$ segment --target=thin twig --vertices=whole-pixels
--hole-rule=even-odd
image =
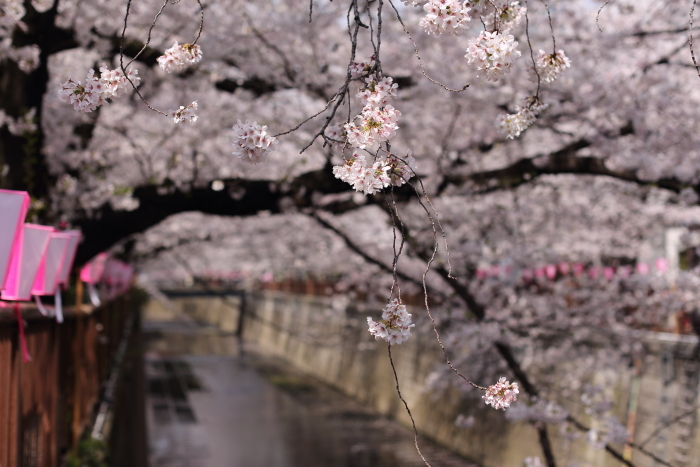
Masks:
[[[603,32],[602,28],[600,27],[599,18],[602,11],[607,5],[613,1],[614,0],[606,0],[605,2],[600,8],[597,13],[596,18],[596,24],[598,28],[601,33]]]
[[[550,31],[553,44],[553,55],[556,55],[556,43],[554,31],[552,18],[550,9],[546,0],[541,0],[545,7],[547,12],[549,25],[550,27]]]
[[[694,414],[697,410],[697,405],[690,410],[672,419],[661,425],[653,432],[643,441],[637,445],[638,449],[642,448],[653,439],[664,429],[672,425],[677,422],[686,417]]]
[[[125,32],[127,28],[129,14],[130,12],[131,0],[128,0],[124,20],[124,24],[121,36],[120,51],[120,67],[123,74],[133,88],[136,93],[149,109],[164,116],[168,116],[168,114],[155,108],[146,100],[128,75],[123,62],[124,52]],[[148,38],[147,42],[138,54],[131,60],[127,66],[129,66],[145,49],[150,41],[151,32],[155,25],[158,18],[169,1],[165,0],[149,29]]]
[[[431,223],[433,231],[433,250],[427,262],[426,268],[422,276],[422,282],[424,293],[424,304],[428,315],[431,321],[436,338],[444,356],[446,363],[453,372],[473,387],[484,391],[489,388],[483,387],[476,384],[462,374],[453,366],[442,341],[434,318],[431,312],[428,299],[428,295],[426,279],[427,275],[431,269],[431,265],[435,259],[439,244],[437,240],[437,233],[436,224],[431,213],[420,198],[420,194],[415,186],[409,183],[418,196],[418,201],[426,213]],[[421,187],[424,195],[432,207],[433,207],[429,200],[421,182]]]
[[[694,67],[695,67],[699,77],[700,77],[700,67],[697,62],[694,51],[693,46],[693,21],[694,11],[696,4],[697,0],[693,0],[689,16],[689,29],[688,27],[689,34],[689,38],[688,42]]]
[[[418,49],[417,45],[404,23],[397,9],[392,0],[389,0],[389,2],[397,16],[397,18],[403,29],[406,34],[411,41],[414,47],[414,52],[417,59],[420,67],[422,71],[423,76],[430,81],[448,91],[457,93],[462,92],[467,89],[471,85],[467,84],[459,89],[453,89],[438,81],[430,77],[427,73],[421,59]]]
[[[539,94],[541,86],[541,77],[537,67],[536,61],[535,61],[533,48],[531,42],[529,31],[529,20],[528,9],[526,9],[525,15],[526,27],[526,37],[527,41],[534,72],[535,72],[537,79],[537,89],[535,95],[536,98],[539,99]],[[525,4],[527,8],[527,5],[527,0],[525,0]],[[554,54],[556,56],[556,48]],[[552,34],[552,38],[554,38],[553,33]]]
[[[399,382],[397,374],[393,360],[391,352],[391,344],[388,344],[388,353],[389,359],[392,369],[396,384],[397,393],[400,399],[403,403],[408,414],[411,420],[414,432],[414,441],[416,449],[426,466],[431,467],[430,465],[421,452],[419,447],[418,438],[418,434],[415,422],[409,407],[407,403],[401,394],[400,389]]]
[[[146,41],[141,49],[129,62],[126,67],[130,66],[145,50],[148,46],[150,44],[152,31],[156,24],[159,17],[167,5],[169,0],[165,0],[163,4],[159,10],[149,28]],[[125,18],[124,19],[124,26],[121,37],[120,54],[120,63],[122,70],[124,70],[123,61],[123,50],[125,39],[125,32],[127,28],[127,22],[129,14],[131,2],[133,0],[128,0]]]
[[[202,30],[203,32],[204,14],[204,7],[200,0],[197,0],[198,5],[199,3],[200,9],[200,22],[197,35],[195,39],[191,45],[195,45],[201,36]]]
[[[330,106],[330,104],[338,98],[337,92],[326,104],[323,109],[307,118],[294,127],[286,131],[277,134],[272,137],[277,137],[285,135],[293,132],[297,130],[306,123],[320,115],[326,111],[327,111]]]

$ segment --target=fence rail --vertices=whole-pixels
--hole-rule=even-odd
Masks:
[[[26,342],[32,361],[23,363],[20,346],[18,325],[11,308],[0,308],[0,467],[54,467],[60,465],[64,454],[76,446],[84,430],[90,423],[102,389],[107,379],[130,309],[130,300],[127,293],[97,308],[87,305],[65,308],[65,322],[61,324],[42,316],[35,307],[27,304],[20,305],[25,323]]]

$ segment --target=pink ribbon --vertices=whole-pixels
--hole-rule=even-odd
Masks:
[[[20,306],[18,302],[14,302],[14,309],[19,328],[20,344],[23,356],[23,362],[27,363],[32,361],[31,357],[28,351],[26,342],[24,329],[24,325],[21,314]]]

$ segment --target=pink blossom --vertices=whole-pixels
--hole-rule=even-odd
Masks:
[[[509,407],[512,403],[516,401],[519,390],[517,382],[511,383],[508,382],[505,377],[501,377],[497,383],[488,387],[486,394],[481,398],[485,400],[487,405],[491,405],[496,409],[502,409],[504,410]]]
[[[378,340],[383,339],[391,344],[389,345],[400,344],[406,341],[411,335],[411,328],[415,326],[411,321],[411,314],[407,313],[405,305],[402,305],[398,299],[393,299],[387,305],[383,311],[381,321],[375,321],[370,317],[367,318],[370,333]]]
[[[239,119],[237,123],[233,126],[234,134],[233,144],[234,148],[233,154],[251,164],[257,164],[262,162],[270,152],[274,151],[278,143],[275,137],[267,135],[267,126],[258,125],[254,120],[252,123],[248,120],[244,123]]]
[[[173,46],[165,51],[164,55],[157,58],[158,64],[166,73],[179,72],[191,65],[198,63],[202,57],[202,52],[200,47],[195,44],[186,44],[180,45],[176,41]]]

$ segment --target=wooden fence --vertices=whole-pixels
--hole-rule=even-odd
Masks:
[[[54,319],[43,317],[34,306],[25,303],[21,307],[25,328],[27,346],[32,359],[29,363],[22,361],[18,328],[12,306],[0,308],[0,467],[54,467],[60,465],[64,454],[76,446],[84,430],[91,422],[95,406],[99,401],[102,386],[109,376],[113,358],[118,346],[130,308],[130,300],[127,294],[96,308],[86,305],[64,308],[65,322],[59,325]]]

